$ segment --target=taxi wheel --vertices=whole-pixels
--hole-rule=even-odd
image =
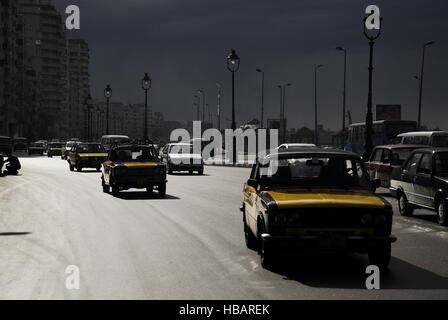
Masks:
[[[259,252],[260,258],[260,262],[263,268],[269,269],[275,267],[275,253],[273,249],[271,244],[270,244],[266,241],[260,239],[260,254]]]
[[[118,185],[113,184],[112,187],[112,192],[113,196],[116,196],[114,197],[118,196],[120,190]]]
[[[160,198],[164,198],[166,195],[166,183],[161,183],[163,184],[158,185],[158,194]]]
[[[378,248],[372,249],[368,252],[369,260],[370,265],[375,265],[379,267],[383,271],[387,270],[391,259],[391,244],[389,243]]]
[[[203,175],[203,170],[204,172],[203,168],[199,170],[198,169],[198,174],[201,175]]]
[[[82,171],[82,166],[78,163],[77,162],[76,167],[77,171],[80,172]]]
[[[398,204],[400,215],[409,217],[413,215],[414,208],[410,205],[405,194],[403,193],[402,193],[399,195]]]
[[[250,229],[246,222],[246,217],[245,214],[243,218],[244,228],[245,241],[247,248],[248,248],[252,250],[258,250],[258,241],[256,237]]]
[[[448,221],[447,204],[445,199],[442,199],[438,205],[437,209],[437,213],[438,223],[441,225],[446,226],[448,225]]]
[[[98,172],[102,171],[101,170],[101,167],[97,167],[96,170]]]
[[[153,195],[154,190],[153,186],[149,186],[151,187],[147,187],[146,190],[149,195]]]
[[[73,165],[70,163],[69,162],[69,167],[70,171],[74,171],[74,165]]]
[[[102,178],[102,184],[103,192],[105,193],[109,193],[110,191],[110,186],[106,185],[104,181],[104,178]]]

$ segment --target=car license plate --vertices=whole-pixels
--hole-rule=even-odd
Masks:
[[[320,247],[323,249],[344,249],[346,246],[346,237],[342,235],[332,234],[326,234],[325,236],[324,234],[320,240]]]

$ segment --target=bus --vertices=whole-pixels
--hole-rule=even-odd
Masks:
[[[416,121],[400,120],[382,120],[373,122],[373,142],[374,146],[393,144],[396,143],[397,137],[399,134],[418,130]],[[347,141],[345,146],[345,150],[354,152],[360,154],[364,153],[365,137],[365,122],[363,123],[357,123],[349,125],[348,132]]]

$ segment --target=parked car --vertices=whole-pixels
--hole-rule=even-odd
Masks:
[[[166,194],[166,166],[160,160],[153,146],[141,145],[122,145],[113,147],[109,153],[107,161],[102,164],[102,184],[103,192],[108,193],[112,188],[112,195],[117,196],[121,190],[126,190],[132,188],[146,188],[147,192],[151,194],[155,188],[158,192],[159,197],[163,198]]]
[[[419,148],[424,148],[427,146],[417,145],[407,145],[400,144],[396,145],[391,145],[379,146],[374,149],[371,155],[369,160],[364,164],[369,174],[371,179],[381,179],[381,186],[385,188],[390,188],[390,180],[391,174],[393,169],[400,167],[408,158],[412,151]]]
[[[448,147],[448,131],[417,131],[415,132],[411,132],[403,133],[397,136],[398,142],[402,144],[416,144],[429,146],[436,147]]]
[[[198,153],[194,153],[194,149],[193,144],[179,143],[165,145],[160,154],[162,161],[167,167],[168,174],[171,174],[176,171],[187,171],[191,174],[196,171],[199,175],[202,175],[204,171],[204,163],[202,159],[201,151]]]
[[[13,145],[14,151],[25,151],[25,153],[28,149],[28,139],[23,137],[17,137],[13,139]]]
[[[61,155],[64,148],[64,143],[62,142],[49,142],[47,148],[47,156],[50,158],[54,156],[59,156]]]
[[[316,146],[315,144],[307,143],[286,143],[277,147],[277,149],[282,149],[299,148],[316,148]]]
[[[297,150],[287,149],[278,151],[260,159],[253,165],[250,177],[243,189],[243,203],[242,208],[245,239],[247,247],[258,250],[262,266],[268,267],[275,263],[277,252],[289,252],[302,249],[341,251],[367,253],[371,264],[376,265],[383,269],[387,268],[391,257],[391,245],[396,239],[391,233],[393,212],[390,203],[373,193],[380,181],[371,181],[365,170],[361,157],[356,154],[340,150],[306,149]]]
[[[36,141],[36,142],[31,143],[28,149],[28,154],[30,155],[35,154],[44,155],[44,153],[46,149],[45,143],[43,142]]]
[[[8,136],[0,136],[0,155],[1,153],[5,154],[9,154],[12,153],[13,149],[13,145],[12,138]]]
[[[448,225],[447,207],[448,203],[448,148],[429,148],[415,150],[403,166],[393,171],[391,179],[391,185],[390,190],[396,196],[398,200],[400,214],[404,216],[412,216],[415,208],[424,208],[436,211],[439,225]]]
[[[75,143],[72,147],[68,154],[68,159],[69,167],[70,171],[74,171],[75,167],[78,172],[81,172],[83,168],[95,168],[98,172],[101,170],[101,166],[104,161],[106,161],[108,154],[100,143]]]

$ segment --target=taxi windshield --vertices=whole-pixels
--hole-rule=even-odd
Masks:
[[[64,146],[63,144],[59,143],[52,143],[48,146],[51,148],[63,148]]]
[[[125,149],[116,149],[111,152],[110,160],[115,161],[134,161],[138,162],[145,161],[157,161],[158,159],[157,153],[155,149],[150,147],[137,147],[139,148]]]
[[[316,157],[299,157],[281,158],[277,160],[272,160],[265,167],[265,174],[261,176],[261,182],[263,186],[267,188],[298,187],[310,187],[349,188],[358,188],[365,189],[369,188],[369,182],[360,161],[353,158],[320,156]]]
[[[82,144],[78,146],[77,152],[83,153],[101,153],[105,152],[104,148],[99,144]]]

